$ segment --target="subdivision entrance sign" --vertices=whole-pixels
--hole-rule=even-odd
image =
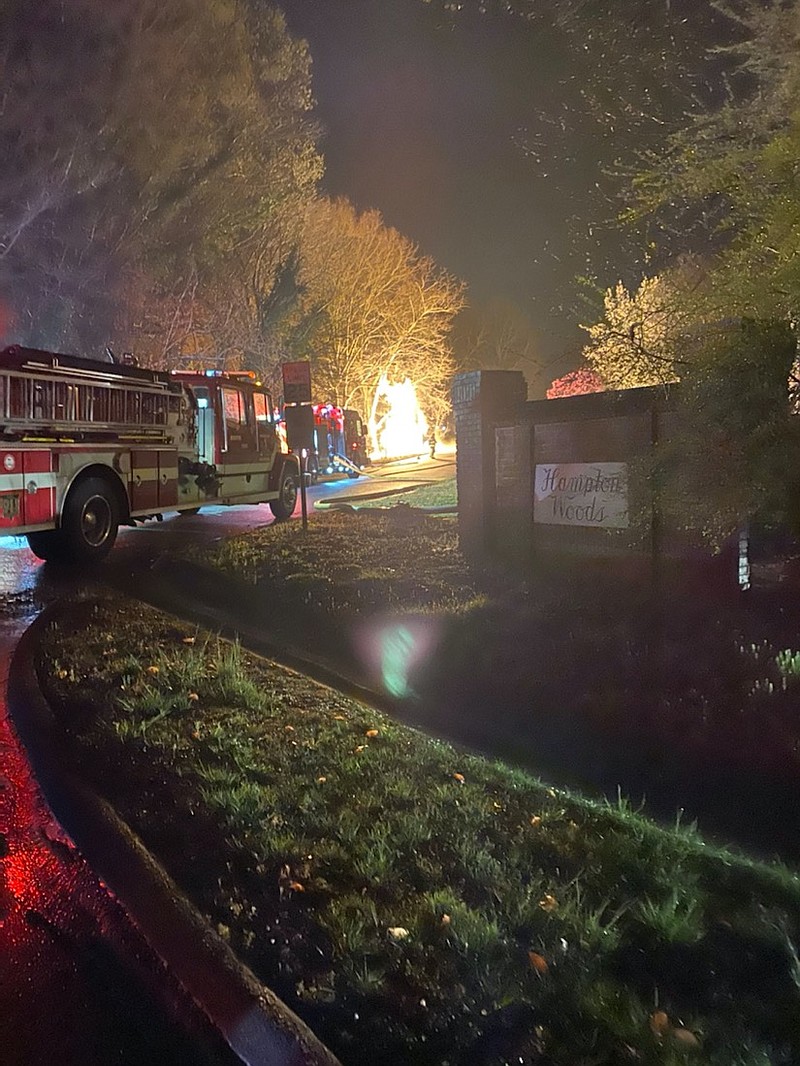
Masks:
[[[627,463],[596,463],[562,464],[536,464],[534,486],[534,523],[607,528],[629,528]]]

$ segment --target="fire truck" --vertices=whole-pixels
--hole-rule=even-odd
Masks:
[[[252,374],[214,371],[167,373],[16,346],[0,352],[0,535],[26,535],[32,551],[41,559],[76,562],[100,559],[112,548],[120,525],[132,525],[170,511],[195,514],[205,504],[230,505],[268,503],[277,520],[288,519],[294,510],[300,477],[298,458],[280,449],[273,418],[272,398]]]
[[[352,478],[357,478],[364,466],[370,463],[365,426],[359,413],[352,409],[342,409],[330,403],[315,403],[300,405],[294,404],[285,406],[284,413],[287,440],[292,450],[298,453],[304,448],[307,453],[307,470],[313,482],[326,473],[345,473]]]

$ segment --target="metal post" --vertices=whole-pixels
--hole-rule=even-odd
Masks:
[[[300,465],[301,471],[301,480],[300,484],[301,504],[302,527],[305,531],[308,525],[307,504],[307,487],[306,483],[307,477],[307,469],[308,451],[304,447],[301,451],[301,461]]]

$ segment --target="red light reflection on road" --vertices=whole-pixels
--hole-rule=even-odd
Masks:
[[[78,978],[82,947],[98,934],[118,934],[124,923],[119,908],[66,837],[50,813],[33,778],[24,753],[2,705],[0,709],[0,953],[0,1020],[4,1033],[3,1061],[32,1063],[37,1062],[80,1062],[81,1041],[86,1039],[85,1025],[92,1011],[85,982]],[[95,1062],[95,1055],[85,1049],[85,1061]]]

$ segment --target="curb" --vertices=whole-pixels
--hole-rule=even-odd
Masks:
[[[340,504],[344,506],[352,506],[361,501],[377,500],[406,494],[420,488],[435,483],[429,480],[422,480],[412,484],[407,484],[401,488],[393,488],[360,493],[344,494],[322,498],[314,502],[314,509],[323,511],[336,508]],[[435,509],[422,507],[413,507],[412,510],[424,512]],[[457,514],[457,506],[453,505],[449,510]]]
[[[362,507],[358,507],[358,501],[362,500],[367,501],[372,500],[385,499],[393,495],[398,495],[412,490],[405,489],[390,493],[372,494],[363,494],[356,496],[344,496],[316,501],[313,509],[324,512],[337,509],[353,511],[376,509],[366,504]],[[414,513],[434,515],[458,515],[458,505],[436,506],[416,506],[401,502],[392,506],[407,508],[410,513]],[[390,511],[391,507],[382,510]]]
[[[214,932],[113,808],[62,766],[59,756],[60,728],[40,689],[34,663],[39,633],[69,606],[45,611],[24,633],[13,655],[8,686],[8,708],[43,793],[54,814],[101,880],[107,885],[175,980],[187,991],[241,1061],[249,1066],[341,1066],[333,1054],[318,1040],[302,1020],[237,958],[231,947]]]

